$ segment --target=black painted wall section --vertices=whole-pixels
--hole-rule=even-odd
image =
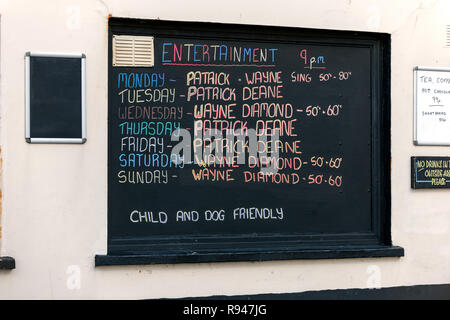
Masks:
[[[333,290],[311,291],[296,293],[270,294],[250,295],[228,296],[216,296],[197,298],[193,299],[212,300],[450,300],[450,284],[442,284],[438,285],[427,285],[409,286],[395,287],[376,289],[345,289]]]
[[[15,269],[15,262],[14,258],[10,257],[0,257],[0,270],[8,270]]]

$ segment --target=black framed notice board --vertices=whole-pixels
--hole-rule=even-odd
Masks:
[[[25,140],[30,143],[86,143],[86,66],[84,54],[56,53],[27,52],[25,56],[25,123]]]
[[[421,156],[417,157],[411,157],[411,189],[433,189],[450,188],[450,157],[426,156]]]
[[[111,18],[109,24],[108,181],[108,254],[96,256],[96,265],[336,258],[403,256],[403,249],[392,245],[390,230],[390,39],[388,34],[220,24],[152,21]],[[116,43],[118,38],[141,45],[153,55],[148,65],[133,65],[133,51],[128,51],[128,58],[116,54],[126,51],[126,43]],[[143,52],[135,52],[135,59]]]

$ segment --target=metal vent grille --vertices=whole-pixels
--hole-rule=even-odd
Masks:
[[[146,36],[113,35],[113,66],[119,67],[123,66],[134,67],[154,67],[154,38]]]
[[[450,48],[450,25],[446,25],[445,32],[446,30],[445,35],[445,47]]]

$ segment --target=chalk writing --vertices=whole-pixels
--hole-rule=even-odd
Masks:
[[[191,226],[196,228],[204,224],[219,226],[228,223],[280,223],[298,213],[283,206],[287,203],[278,202],[271,207],[264,201],[268,190],[276,190],[277,198],[283,199],[285,192],[301,198],[303,193],[316,190],[338,195],[346,188],[347,178],[343,173],[348,161],[341,147],[340,126],[348,124],[348,115],[355,111],[350,96],[345,99],[335,93],[339,85],[351,83],[358,73],[344,65],[334,65],[334,53],[322,51],[320,47],[300,47],[288,52],[284,48],[259,44],[228,43],[156,38],[158,60],[152,72],[144,72],[142,68],[122,69],[116,73],[113,91],[116,103],[110,107],[113,123],[109,129],[114,131],[114,183],[127,187],[128,193],[139,192],[140,197],[149,197],[148,205],[136,210],[137,204],[126,213],[131,224],[163,229],[170,225]],[[237,204],[232,206],[219,200],[236,187],[249,189],[252,194],[250,202],[241,194],[234,195]],[[183,194],[174,194],[173,204],[166,196],[152,196],[165,186],[191,194],[188,200]],[[429,178],[444,178],[447,171],[429,170]],[[218,201],[218,205],[202,206],[202,198],[210,204],[213,198]],[[289,55],[290,64],[279,57]],[[447,77],[436,80],[447,84]],[[423,77],[424,84],[432,80]],[[185,199],[178,204],[177,197]],[[216,193],[208,193],[210,188]]]

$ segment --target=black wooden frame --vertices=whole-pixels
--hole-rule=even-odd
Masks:
[[[201,38],[229,39],[231,33],[234,39],[241,39],[289,43],[300,41],[315,44],[333,44],[370,47],[372,70],[376,71],[371,74],[372,122],[372,188],[372,218],[372,233],[362,233],[302,235],[294,234],[275,234],[259,236],[247,235],[239,235],[195,236],[191,237],[181,236],[138,238],[133,237],[112,239],[108,231],[108,253],[104,255],[96,255],[95,262],[97,266],[108,265],[236,261],[250,261],[296,259],[349,258],[374,257],[399,257],[405,255],[402,247],[392,246],[391,235],[390,135],[390,34],[378,33],[291,28],[207,23],[177,22],[118,18],[109,18],[108,72],[112,69],[112,34],[145,34],[148,27],[158,31],[159,35],[180,36],[187,35],[191,38],[195,38],[192,34],[201,34]],[[109,79],[109,86],[112,87],[112,79]],[[108,212],[108,220],[112,218]]]

